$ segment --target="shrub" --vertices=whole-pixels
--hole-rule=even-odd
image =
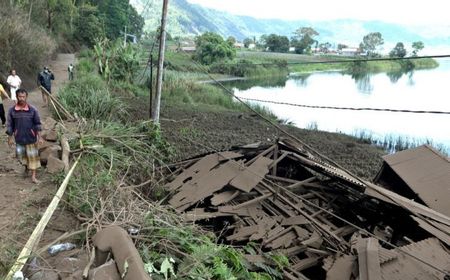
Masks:
[[[58,96],[61,103],[70,111],[75,113],[79,116],[89,119],[110,121],[111,120],[116,120],[125,119],[126,114],[126,110],[125,106],[118,97],[112,95],[105,83],[101,78],[95,75],[89,76],[82,76],[58,92]]]
[[[32,73],[41,67],[43,63],[54,51],[56,47],[56,43],[51,37],[47,35],[45,31],[37,26],[29,24],[27,20],[23,20],[28,16],[19,10],[14,9],[12,10],[6,6],[2,7],[0,11],[0,59],[3,72],[6,72],[13,68],[21,75],[21,73]]]

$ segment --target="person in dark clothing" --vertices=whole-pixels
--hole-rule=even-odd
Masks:
[[[25,168],[26,174],[30,169],[32,173],[31,178],[33,183],[39,183],[36,177],[36,171],[41,165],[38,150],[38,144],[42,144],[44,140],[40,137],[41,123],[38,111],[34,107],[27,103],[28,92],[24,89],[17,89],[17,104],[9,109],[8,113],[6,134],[8,135],[8,143],[11,148],[15,140],[16,146],[16,156]]]
[[[48,106],[48,99],[47,95],[44,90],[51,94],[51,86],[52,80],[56,79],[55,78],[54,75],[48,67],[44,67],[43,71],[41,71],[38,75],[37,82],[38,80],[38,86],[42,86],[44,89],[41,89],[43,102],[44,102],[44,106]]]

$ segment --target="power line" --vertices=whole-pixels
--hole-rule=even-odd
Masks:
[[[307,108],[322,109],[346,110],[363,111],[379,111],[394,112],[409,113],[442,114],[450,114],[450,111],[436,111],[416,110],[400,109],[378,108],[368,108],[346,107],[327,106],[313,105],[308,105],[291,103],[285,102],[266,100],[240,97],[241,99],[251,101],[275,104],[292,106],[299,107]]]
[[[282,128],[278,125],[274,123],[269,119],[265,117],[258,112],[240,98],[235,96],[233,92],[218,81],[210,74],[197,62],[191,58],[191,61],[212,80],[217,84],[222,87],[225,91],[227,93],[235,98],[260,118],[265,121],[271,125],[280,132],[286,135],[304,147],[308,148],[309,151],[315,153],[320,157],[328,161],[345,172],[351,176],[357,181],[367,187],[367,184],[363,180],[353,174],[353,173],[342,167],[337,163],[326,156],[317,151],[313,148],[305,143],[295,136]],[[417,260],[442,273],[445,275],[449,275],[449,273],[440,269],[433,265],[417,257],[389,242],[383,240],[377,236],[363,229],[358,227],[361,231],[362,230],[373,237],[388,244],[409,256]],[[343,218],[331,212],[329,213],[344,222],[352,226],[357,226]],[[389,198],[400,207],[406,210],[410,210],[404,206],[397,203],[394,199]],[[324,211],[329,212],[328,210],[321,207],[313,203],[308,201],[316,207]],[[273,184],[279,187],[281,187],[276,184]],[[423,218],[422,217],[418,215],[419,218]],[[260,176],[258,173],[256,176]]]

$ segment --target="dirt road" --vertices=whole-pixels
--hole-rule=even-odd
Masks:
[[[4,127],[0,134],[0,187],[2,195],[0,195],[0,275],[9,268],[10,263],[26,241],[43,213],[48,205],[57,187],[52,184],[50,177],[42,167],[38,172],[38,178],[42,183],[38,185],[31,183],[30,178],[23,178],[23,168],[17,161],[14,156],[14,149],[7,146],[7,138]],[[55,94],[68,79],[67,67],[70,63],[74,63],[75,58],[73,54],[59,54],[56,59],[49,63],[49,67],[55,75],[55,80],[52,85],[52,90]],[[43,103],[40,90],[37,88],[32,89],[26,88],[29,92],[28,102],[37,108],[43,121],[50,116],[48,108],[43,106]],[[5,100],[4,105],[6,111],[13,105],[13,101]],[[19,73],[20,76],[20,69],[17,69]]]

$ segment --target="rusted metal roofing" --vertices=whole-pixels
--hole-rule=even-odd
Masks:
[[[446,157],[427,145],[423,145],[416,148],[403,151],[390,155],[384,156],[383,159],[394,171],[429,207],[450,217],[450,162]]]
[[[401,252],[406,252],[413,255],[419,259],[423,260],[435,267],[441,270],[447,270],[450,266],[450,255],[435,237],[424,240],[401,247],[399,248],[402,250],[395,249],[391,250],[399,253],[398,257],[392,261],[384,263],[381,267],[382,280],[429,279],[447,279],[445,275],[432,267],[424,263],[410,257]]]

